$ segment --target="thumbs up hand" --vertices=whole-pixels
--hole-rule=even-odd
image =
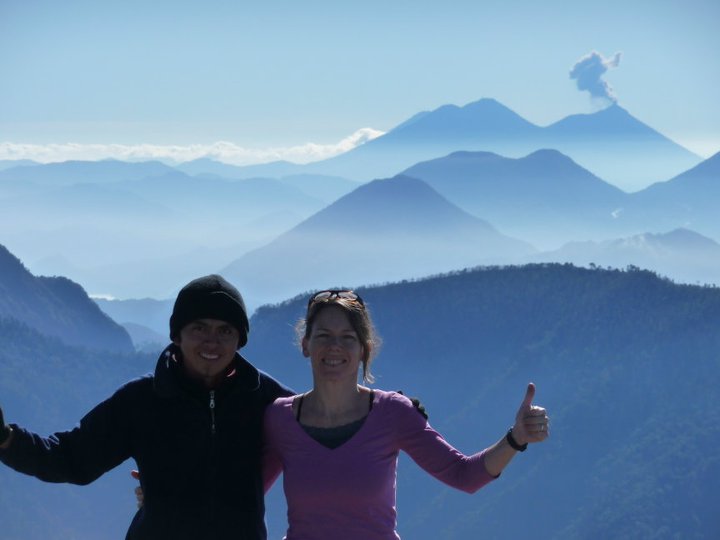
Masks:
[[[512,438],[519,444],[542,442],[549,436],[549,419],[545,409],[531,404],[535,395],[535,385],[529,382],[525,396],[516,415],[515,423],[512,429]]]

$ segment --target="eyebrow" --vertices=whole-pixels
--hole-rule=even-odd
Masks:
[[[190,323],[191,324],[198,325],[206,327],[210,327],[213,326],[209,323],[201,319],[197,319]],[[215,328],[220,329],[228,328],[235,329],[235,327],[231,324],[223,321],[222,324],[215,326]]]
[[[312,330],[316,332],[319,331],[329,331],[334,330],[328,327],[317,326]],[[357,333],[354,328],[353,329],[350,325],[349,327],[343,328],[338,331],[343,332],[351,332],[357,334]]]

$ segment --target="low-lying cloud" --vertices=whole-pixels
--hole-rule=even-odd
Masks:
[[[208,158],[234,165],[245,165],[282,160],[298,163],[306,163],[326,159],[350,150],[385,133],[371,128],[362,128],[338,142],[329,144],[307,143],[290,147],[246,148],[231,142],[221,141],[210,144],[178,145],[162,145],[140,144],[135,145],[58,143],[42,145],[6,142],[0,144],[0,160],[31,160],[42,163],[57,162],[71,160],[89,160],[116,159],[126,161],[158,160],[179,163],[201,158]]]
[[[617,98],[609,84],[602,78],[608,69],[618,67],[622,53],[618,51],[612,58],[606,59],[600,53],[593,51],[579,60],[578,60],[570,72],[570,78],[575,80],[579,90],[584,91],[588,91],[593,99],[597,99],[613,103],[617,102]]]

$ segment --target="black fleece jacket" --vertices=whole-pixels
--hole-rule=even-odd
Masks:
[[[89,483],[131,457],[137,462],[144,494],[144,505],[134,517],[126,536],[127,540],[227,540],[264,540],[267,536],[264,520],[264,496],[260,466],[262,416],[266,406],[279,396],[293,394],[290,390],[236,354],[233,371],[219,388],[211,392],[186,378],[174,357],[180,351],[171,344],[160,356],[155,373],[129,382],[87,414],[75,429],[45,438],[14,425],[13,441],[9,449],[0,452],[0,460],[10,467],[48,482]]]

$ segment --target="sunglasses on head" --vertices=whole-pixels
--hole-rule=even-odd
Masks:
[[[308,309],[315,303],[330,301],[335,298],[339,298],[356,302],[364,308],[364,303],[361,297],[351,290],[337,289],[329,289],[331,290],[326,290],[315,293],[308,301]]]

